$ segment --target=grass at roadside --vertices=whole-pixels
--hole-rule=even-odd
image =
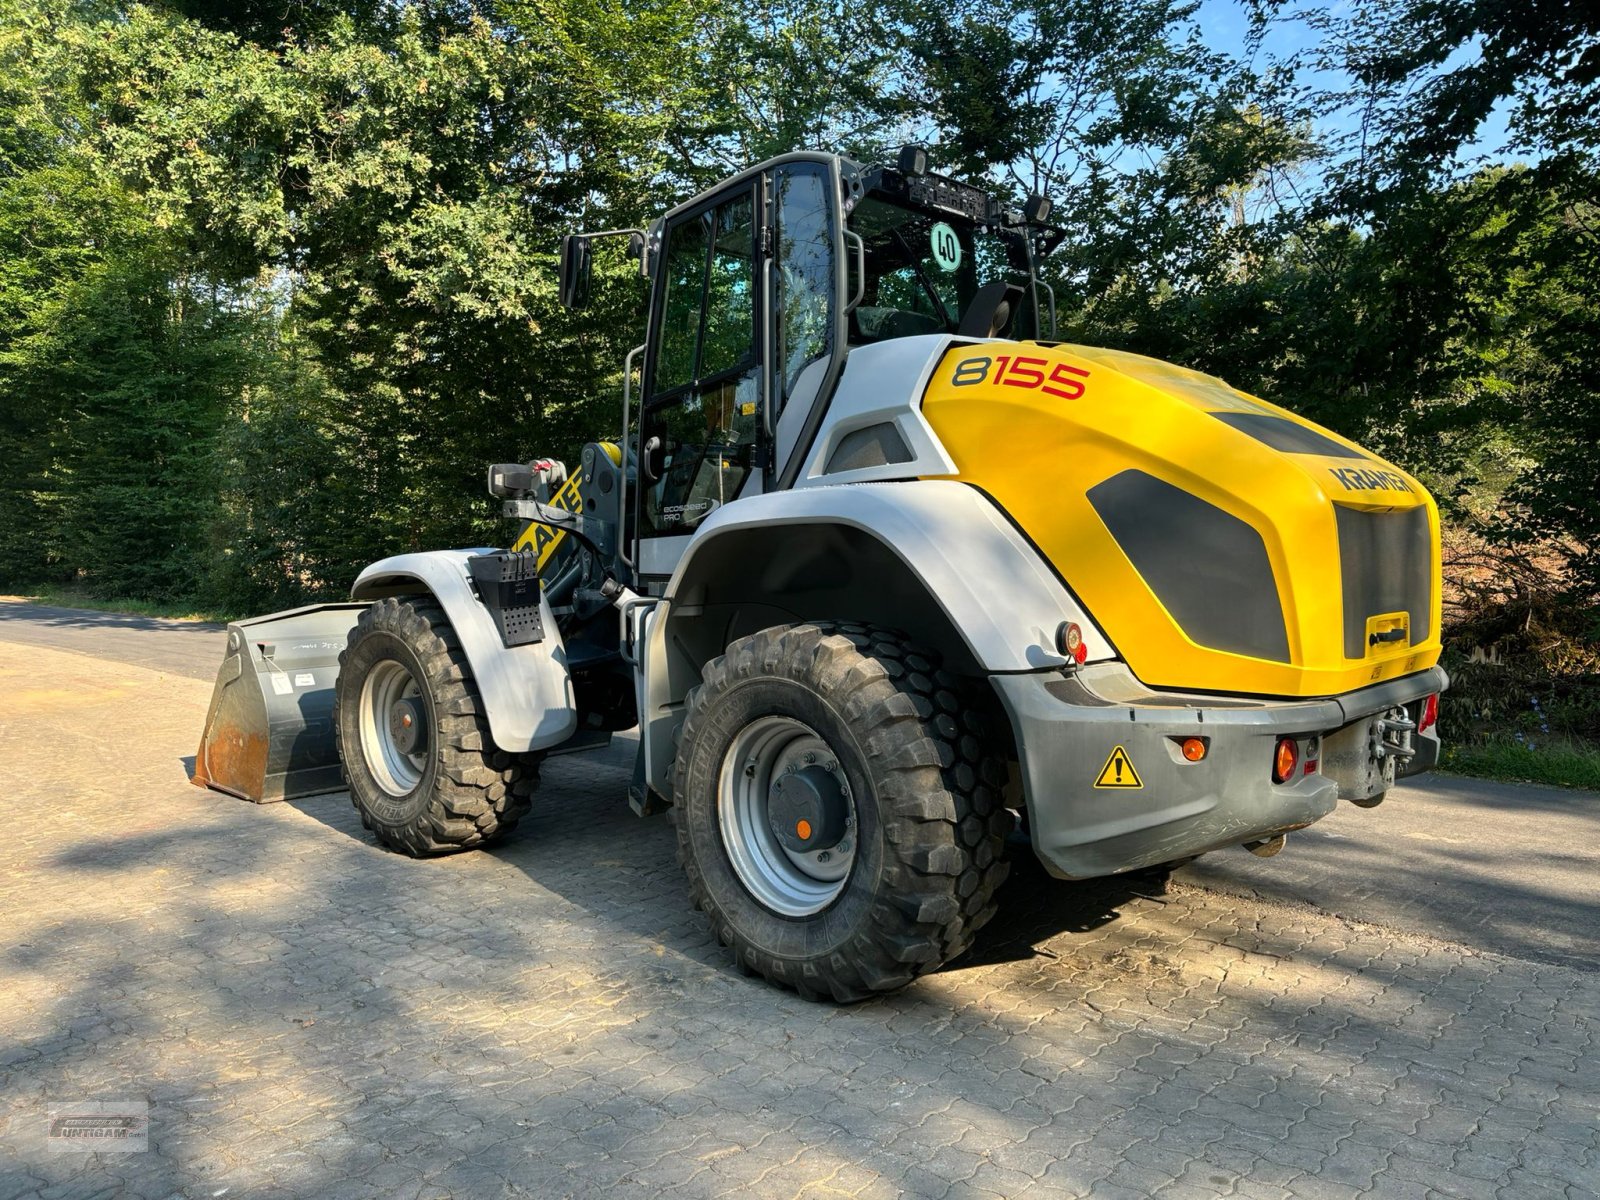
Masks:
[[[1552,741],[1537,743],[1534,748],[1507,738],[1478,743],[1446,745],[1440,769],[1453,774],[1515,782],[1526,782],[1600,791],[1600,748],[1571,742]]]
[[[222,623],[237,619],[241,614],[196,609],[190,605],[167,605],[129,598],[99,598],[77,589],[55,585],[25,589],[17,598],[39,604],[180,620],[204,621]]]

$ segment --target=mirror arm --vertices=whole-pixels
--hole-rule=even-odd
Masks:
[[[578,235],[589,240],[619,236],[628,236],[630,240],[630,252],[637,252],[640,262],[640,276],[648,276],[648,265],[645,251],[649,241],[647,232],[643,229],[632,227],[617,228],[583,233]]]

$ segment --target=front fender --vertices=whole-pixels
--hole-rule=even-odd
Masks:
[[[491,616],[473,592],[466,563],[469,558],[492,550],[462,549],[397,555],[371,564],[361,572],[351,589],[351,599],[364,600],[422,592],[431,594],[446,613],[472,670],[495,744],[502,750],[518,753],[547,749],[567,740],[577,728],[577,716],[563,642],[547,600],[541,599],[545,638],[538,643],[506,648]]]

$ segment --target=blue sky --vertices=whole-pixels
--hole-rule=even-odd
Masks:
[[[1207,42],[1216,49],[1235,55],[1244,54],[1249,25],[1247,7],[1238,0],[1202,0],[1196,16]],[[1318,33],[1296,14],[1317,6],[1285,7],[1273,25],[1259,54],[1256,65],[1265,66],[1271,61],[1316,49]],[[1469,151],[1480,153],[1496,151],[1505,145],[1507,134],[1506,106],[1502,106],[1492,114]],[[1326,118],[1317,133],[1334,134],[1349,131],[1353,125],[1353,113],[1334,114]],[[1330,90],[1338,88],[1344,81],[1340,73],[1331,71],[1301,76],[1309,83],[1320,82]],[[1353,11],[1354,6],[1345,0],[1322,9],[1340,14]],[[1450,65],[1457,65],[1474,52],[1469,50],[1456,57]]]

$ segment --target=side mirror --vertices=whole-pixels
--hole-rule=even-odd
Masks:
[[[589,295],[592,264],[592,251],[589,239],[581,235],[567,235],[562,238],[560,265],[559,298],[562,305],[570,309],[582,308],[586,303]]]

